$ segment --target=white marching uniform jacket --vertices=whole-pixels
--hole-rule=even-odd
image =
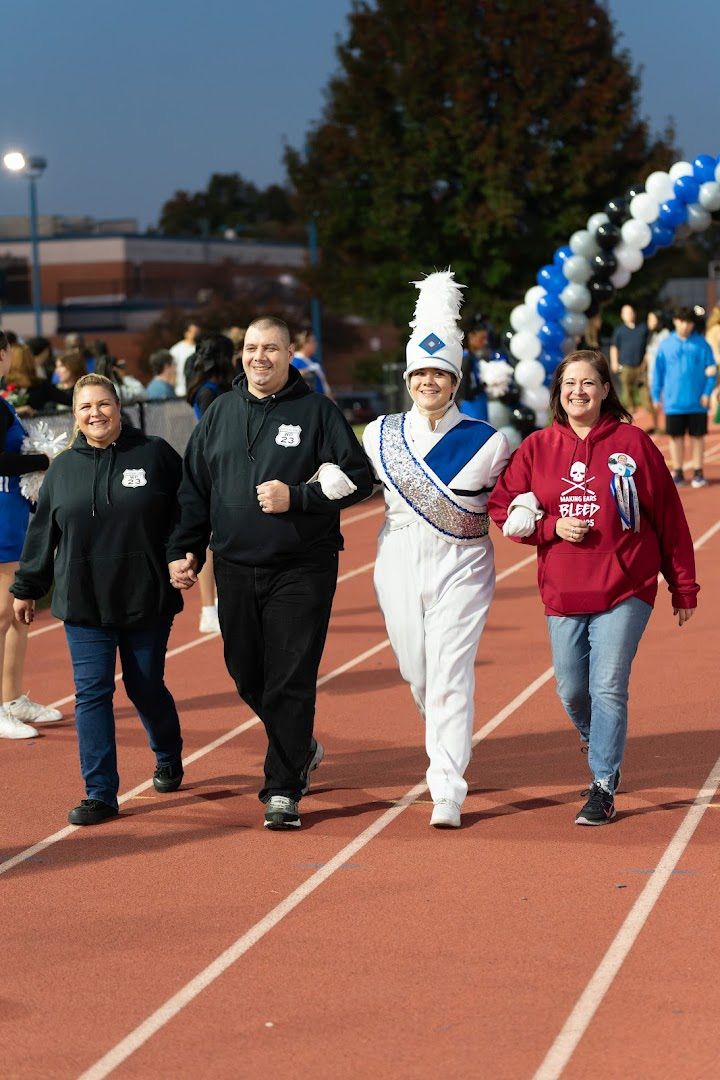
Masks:
[[[415,406],[408,413],[378,418],[366,427],[362,443],[385,493],[386,515],[380,534],[374,581],[377,597],[401,671],[426,722],[426,747],[430,763],[426,778],[433,800],[450,799],[461,805],[468,791],[464,773],[470,760],[474,710],[474,662],[495,586],[494,553],[488,531],[487,498],[511,455],[505,436],[483,421],[467,417],[453,404],[433,429]]]

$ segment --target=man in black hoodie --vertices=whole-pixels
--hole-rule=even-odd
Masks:
[[[168,546],[170,577],[176,588],[187,589],[195,582],[211,534],[226,664],[241,696],[263,721],[269,742],[260,800],[266,804],[265,826],[272,829],[299,827],[298,800],[308,789],[308,774],[322,760],[323,748],[313,737],[317,673],[324,646],[337,577],[338,553],[343,547],[338,511],[369,496],[373,483],[363,451],[339,409],[324,396],[311,392],[291,363],[290,334],[285,322],[266,316],[252,322],[245,336],[242,360],[244,373],[233,381],[232,392],[218,398],[206,412],[189,441],[179,495],[181,517]],[[356,490],[342,498],[327,498],[315,476],[325,463],[338,464]]]

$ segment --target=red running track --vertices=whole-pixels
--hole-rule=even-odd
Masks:
[[[192,596],[171,637],[167,678],[180,707],[186,743],[186,783],[178,793],[160,797],[148,784],[153,758],[120,685],[116,700],[124,802],[120,818],[93,830],[65,827],[66,811],[82,796],[71,717],[28,742],[0,742],[3,800],[0,842],[3,984],[0,1006],[0,1074],[4,1078],[219,1077],[310,1074],[319,1077],[589,1077],[710,1078],[720,1074],[719,992],[711,963],[717,949],[718,734],[716,720],[720,529],[716,485],[682,494],[698,550],[701,608],[682,632],[673,623],[664,584],[636,663],[632,684],[631,729],[617,820],[609,829],[577,829],[572,822],[587,778],[577,742],[555,698],[532,553],[494,535],[501,580],[477,663],[477,740],[462,831],[431,831],[421,727],[407,690],[398,677],[372,594],[370,570],[381,513],[368,503],[345,515],[346,550],[321,677],[317,729],[329,752],[304,803],[300,833],[266,833],[257,797],[264,737],[224,672],[219,640],[197,635],[197,597]],[[38,700],[71,701],[71,677],[62,631],[49,629],[30,642],[30,689]],[[708,475],[720,480],[720,437],[711,436]]]

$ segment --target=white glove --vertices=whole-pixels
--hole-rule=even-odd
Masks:
[[[510,505],[508,512],[508,517],[503,527],[503,534],[507,537],[528,537],[534,531],[538,521],[542,519],[544,513],[534,493],[528,492],[517,496]]]
[[[318,480],[323,493],[329,500],[336,500],[344,498],[357,490],[356,486],[349,478],[337,465],[330,463],[324,463],[315,475],[314,479]]]

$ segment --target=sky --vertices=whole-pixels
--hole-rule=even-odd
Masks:
[[[142,228],[156,223],[162,203],[177,190],[203,189],[212,172],[237,172],[261,186],[284,180],[282,154],[285,143],[301,147],[308,127],[321,116],[326,83],[336,69],[335,44],[344,33],[351,0],[60,0],[24,0],[3,6],[3,59],[0,71],[0,153],[15,147],[46,158],[49,166],[38,187],[40,213],[138,218]],[[720,103],[717,50],[720,33],[720,6],[712,0],[610,0],[609,6],[622,42],[642,71],[641,112],[658,131],[673,115],[682,154],[720,153]],[[0,168],[0,214],[27,213],[27,185]]]

